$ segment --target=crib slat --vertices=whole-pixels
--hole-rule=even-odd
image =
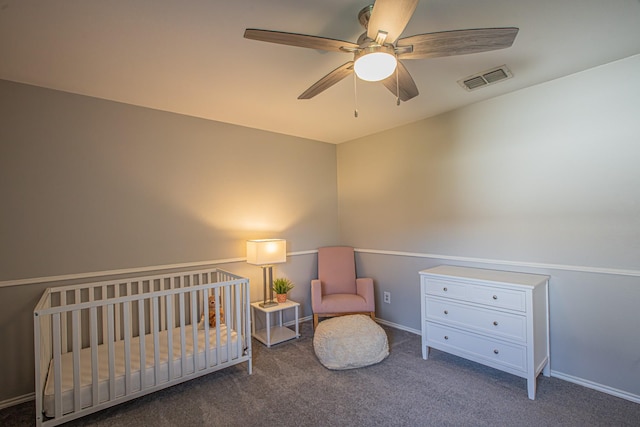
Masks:
[[[173,317],[173,295],[166,295],[166,322],[168,326],[166,330],[167,334],[167,355],[168,377],[168,381],[170,381],[174,378],[173,355],[173,330],[174,326]]]
[[[184,293],[179,293],[180,323],[180,336],[181,344],[180,342],[181,356],[181,377],[184,377],[186,373],[186,342],[185,319],[185,304]]]
[[[67,313],[62,313],[61,315],[63,320],[61,324],[61,341],[62,345],[61,350],[62,353],[66,353],[68,350],[68,342],[67,321],[66,323],[67,317]],[[63,291],[59,292],[60,300],[60,305],[65,306],[68,304],[67,299],[67,291]]]
[[[226,326],[225,330],[227,333],[231,331],[232,326],[229,322],[229,317],[231,314],[229,306],[231,296],[228,285],[223,287],[217,287],[216,291],[220,293],[219,300],[220,307],[218,308],[217,313],[224,313],[224,318],[221,314],[217,323],[221,325],[223,322]],[[221,364],[223,361],[222,353],[223,347],[222,343],[223,339],[221,328],[216,331],[216,364]],[[231,345],[231,340],[227,339],[227,350]],[[215,280],[218,281],[218,277],[216,274]],[[214,279],[213,274],[211,279]]]
[[[154,372],[155,380],[154,385],[159,385],[160,381],[160,354],[159,333],[158,304],[158,298],[153,296],[152,301],[153,305],[152,312],[153,317],[155,321],[153,331],[154,353]]]
[[[125,306],[121,304],[116,304],[115,309],[116,310],[115,317],[115,337],[116,341],[123,340],[126,333],[122,326],[123,321],[122,320],[123,313],[125,310]],[[117,296],[120,297],[125,296],[129,296],[130,294],[127,281],[124,285],[124,288],[121,283],[117,285]]]
[[[114,304],[109,304],[107,307],[108,316],[107,320],[108,328],[108,336],[107,340],[108,346],[108,358],[109,380],[109,400],[115,399],[115,358],[114,343],[115,339],[114,322]]]
[[[149,304],[149,315],[150,313],[149,320],[149,333],[151,334],[155,327],[154,319],[152,314],[153,312],[151,299],[147,299],[147,300]],[[153,280],[150,280],[147,282],[148,288],[144,293],[152,293],[154,289],[153,288]]]
[[[243,326],[242,308],[243,298],[243,285],[241,284],[235,287],[235,310],[232,310],[236,313],[236,317],[234,320],[236,330],[239,338],[244,334],[242,326]],[[241,357],[243,352],[243,340],[238,339],[236,343],[238,357]]]
[[[61,330],[60,321],[61,317],[59,313],[54,313],[52,317],[53,329],[53,361],[54,373],[55,395],[55,401],[54,405],[55,409],[55,416],[58,417],[62,415],[62,397],[61,393],[62,387],[61,362]]]
[[[36,423],[37,427],[40,427],[43,416],[42,414],[43,410],[42,403],[43,398],[42,391],[44,387],[42,379],[42,361],[37,358],[43,359],[43,349],[41,345],[41,322],[39,312],[34,312],[33,321],[34,319],[34,348],[35,350],[34,355],[36,359],[34,369],[35,367],[35,395],[36,417]],[[45,291],[46,294],[49,291]]]
[[[121,340],[122,338],[120,335],[120,309],[119,304],[115,304],[112,308],[113,312],[109,317],[113,316],[114,326],[114,335],[113,340]],[[114,298],[120,297],[120,285],[116,284],[114,288]]]
[[[216,344],[215,348],[216,354],[216,364],[221,364],[221,323],[219,319],[220,308],[219,303],[220,305],[220,298],[219,293],[216,297]],[[219,288],[214,288],[213,290],[214,294],[219,292]]]
[[[227,319],[227,330],[231,333],[231,329],[235,330],[237,339],[235,345],[233,342],[230,335],[228,336],[227,341],[227,345],[228,349],[230,349],[228,361],[231,362],[234,348],[234,344],[237,357],[241,357],[241,353],[238,349],[238,344],[241,340],[240,341],[241,334],[241,330],[237,321],[238,317],[237,317],[233,319]],[[230,295],[233,294],[233,296],[229,302],[226,309],[231,313],[239,308],[240,296],[238,292],[239,286],[235,286],[235,289],[230,287],[229,291]],[[235,309],[233,308],[235,304]]]
[[[193,373],[197,372],[198,368],[197,360],[198,348],[197,325],[197,297],[198,291],[191,291],[191,320],[192,340],[193,346],[192,350],[193,364]]]
[[[80,316],[80,310],[74,310],[72,313],[72,334],[73,332],[72,341],[73,363],[73,387],[74,411],[79,411],[81,408],[81,363],[80,359],[81,339]]]
[[[108,333],[107,328],[106,315],[107,317],[107,309],[106,305],[101,305],[102,317],[102,342],[104,343]],[[102,288],[102,292],[100,300],[103,304],[107,304],[106,303],[108,292],[108,286],[103,284]]]
[[[91,359],[92,381],[92,406],[98,405],[100,401],[99,396],[98,357],[98,330],[97,311],[97,307],[90,307],[90,328],[91,330],[90,335]]]
[[[138,302],[138,322],[139,328],[138,335],[139,341],[140,363],[139,369],[140,375],[140,391],[144,390],[146,387],[146,360],[145,337],[146,332],[145,327],[145,319],[144,300],[140,299]]]
[[[243,304],[242,302],[243,323],[244,327],[241,329],[243,341],[245,341],[248,366],[248,374],[252,375],[252,352],[251,323],[251,317],[250,300],[251,302],[249,281],[247,280],[242,283]]]
[[[226,343],[227,355],[227,360],[226,358],[227,364],[231,362],[233,358],[233,345],[232,336],[233,324],[227,323],[226,333],[227,335]],[[225,312],[230,313],[231,311],[231,306],[230,291],[229,296],[225,301]],[[221,359],[217,360],[220,364]]]
[[[163,313],[165,312],[166,308],[164,298],[160,298],[159,302],[158,300],[160,312],[159,321],[159,330],[162,331],[166,329],[167,329],[165,317]],[[160,278],[159,283],[159,290],[164,290],[164,280]]]
[[[130,333],[131,325],[131,303],[124,303],[123,309],[124,349],[125,375],[125,389],[124,394],[129,395],[132,391],[131,368],[131,331]],[[130,286],[127,291],[130,295]]]
[[[204,332],[204,338],[205,348],[204,357],[205,367],[210,366],[211,353],[210,342],[210,324],[209,320],[210,316],[208,300],[208,295],[216,296],[212,289],[202,290],[203,298],[203,307],[202,320]]]
[[[219,319],[217,319],[217,324],[221,325],[224,324],[226,325],[226,330],[230,332],[233,325],[229,323],[229,317],[231,316],[230,305],[230,299],[232,296],[228,286],[216,288],[220,295],[218,299],[219,299],[219,307],[217,310],[217,314],[220,313]],[[216,331],[216,348],[222,347],[222,330],[221,328]],[[216,360],[216,364],[220,364],[223,360],[218,356]],[[227,344],[228,348],[231,343],[228,339]]]

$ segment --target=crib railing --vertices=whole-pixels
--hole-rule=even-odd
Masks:
[[[52,288],[46,290],[34,311],[34,334],[36,362],[36,408],[38,424],[55,425],[180,382],[247,360],[251,374],[250,300],[248,279],[217,269],[132,278]],[[73,412],[63,416],[61,359],[67,352],[73,352]],[[80,353],[81,349],[91,349],[91,405],[87,408],[80,397]],[[99,394],[98,349],[100,345],[106,346],[108,354],[109,389],[106,396]],[[55,386],[55,418],[46,422],[43,418],[43,395],[48,375],[52,375]],[[124,343],[124,392],[116,396],[115,365],[115,343],[119,341]],[[172,362],[167,364],[168,373],[160,376],[160,335],[165,331],[169,362],[174,359],[174,344],[177,344],[181,365],[177,369]],[[131,360],[132,340],[139,342],[140,371],[139,382],[134,386]],[[212,350],[209,320],[209,297],[213,297],[215,302],[216,345]],[[153,352],[154,374],[149,384],[143,374],[147,352]],[[204,331],[204,348],[198,349],[198,322]],[[191,333],[192,353],[187,355],[187,333]],[[153,344],[147,349],[144,336],[153,336]],[[173,328],[179,328],[178,342],[174,343]],[[204,350],[204,363],[198,363],[197,354]],[[231,339],[235,331],[238,339]]]

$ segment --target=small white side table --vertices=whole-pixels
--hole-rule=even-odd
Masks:
[[[295,338],[299,338],[299,308],[300,304],[294,301],[288,300],[286,302],[270,307],[261,307],[259,302],[251,303],[252,331],[252,336],[264,344],[268,347],[275,344]],[[294,309],[295,313],[295,332],[289,328],[283,325],[283,311],[289,309]],[[266,328],[256,331],[255,326],[255,312],[256,310],[265,314],[266,322]],[[275,313],[279,313],[279,321],[278,326],[271,326],[271,315]]]

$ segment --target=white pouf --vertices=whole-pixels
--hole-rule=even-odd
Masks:
[[[388,356],[389,352],[387,336],[384,330],[368,316],[362,315],[348,315],[328,319],[319,323],[314,334],[313,343],[316,355],[321,363],[328,369],[339,370],[358,368],[378,363]]]

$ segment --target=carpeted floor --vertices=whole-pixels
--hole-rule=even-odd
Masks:
[[[421,358],[420,337],[407,332],[385,327],[390,342],[390,356],[378,365],[347,371],[329,371],[319,364],[313,352],[311,322],[301,324],[301,338],[268,348],[253,340],[253,375],[249,376],[245,363],[120,405],[69,423],[70,426],[382,426],[640,426],[640,405],[554,378],[539,377],[536,401],[527,399],[526,380],[432,349],[428,362]],[[34,426],[34,402],[29,402],[0,411],[0,426]]]

